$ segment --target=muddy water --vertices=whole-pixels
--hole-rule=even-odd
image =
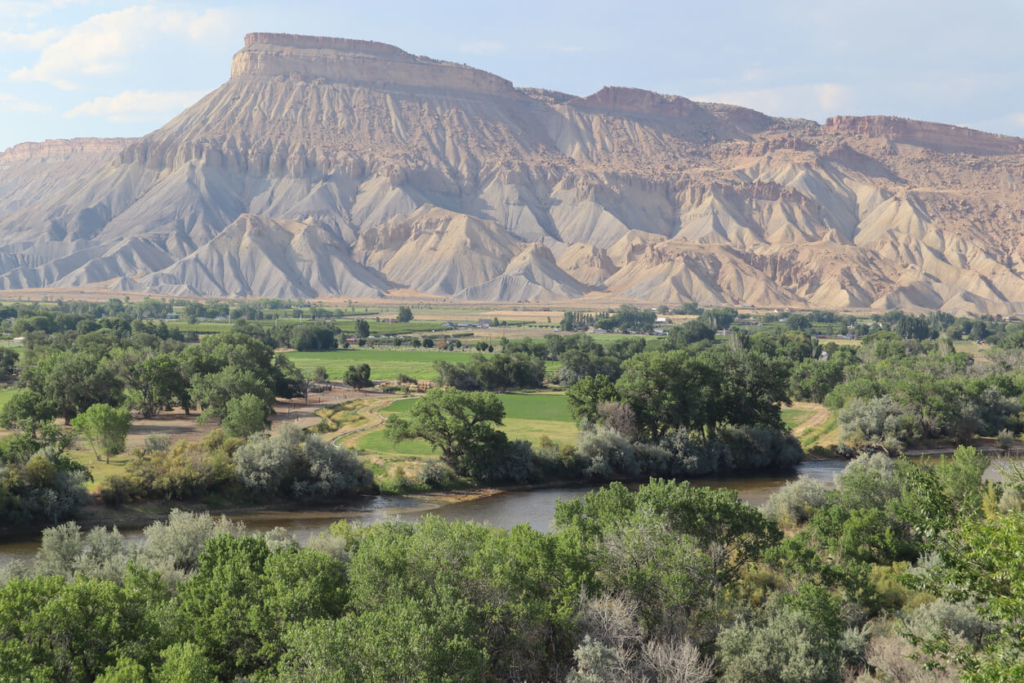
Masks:
[[[393,517],[403,521],[414,521],[428,513],[447,519],[480,522],[503,528],[525,523],[540,531],[549,531],[553,519],[556,501],[577,498],[598,487],[591,486],[568,486],[521,491],[500,492],[488,496],[453,502],[442,497],[385,495],[368,497],[342,508],[301,511],[269,510],[228,516],[233,520],[243,522],[250,531],[267,531],[281,526],[301,540],[322,531],[340,519],[370,523]],[[736,490],[743,501],[760,507],[780,486],[801,476],[806,476],[820,481],[831,482],[835,474],[843,469],[846,463],[837,461],[804,462],[789,472],[743,476],[699,478],[692,481],[696,485]],[[40,540],[36,537],[0,544],[0,565],[15,559],[27,559],[38,550]],[[123,535],[131,540],[142,541],[141,529],[122,529]],[[1001,476],[995,460],[985,477],[998,480]],[[937,462],[938,458],[929,456],[922,461]]]

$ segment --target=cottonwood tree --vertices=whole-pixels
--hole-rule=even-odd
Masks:
[[[505,414],[505,407],[496,395],[484,392],[468,392],[455,389],[431,389],[411,407],[408,418],[396,415],[390,416],[385,427],[385,434],[394,443],[420,437],[442,452],[443,461],[460,474],[466,474],[474,468],[471,460],[484,457],[502,449],[507,443],[507,437],[495,427],[502,425]]]
[[[72,426],[86,437],[99,460],[105,456],[107,464],[111,455],[122,452],[125,447],[125,442],[131,423],[131,416],[127,408],[114,408],[106,404],[98,403],[93,405],[72,420]]]
[[[260,397],[250,394],[246,394],[229,400],[226,405],[226,414],[222,421],[222,425],[229,436],[238,437],[246,437],[264,430],[268,424],[269,412],[265,403]]]

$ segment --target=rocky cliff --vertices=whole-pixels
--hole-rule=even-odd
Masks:
[[[397,291],[458,300],[532,300],[631,299],[654,302],[778,306],[913,308],[982,313],[1024,312],[1024,140],[945,125],[885,117],[834,117],[824,125],[629,88],[609,87],[587,97],[521,87],[472,67],[416,56],[391,46],[366,41],[252,33],[233,60],[230,80],[157,131],[135,141],[68,141],[19,146],[0,156],[0,287],[106,287],[170,294],[234,296],[378,296]]]

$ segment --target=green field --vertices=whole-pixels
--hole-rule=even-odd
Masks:
[[[477,352],[461,351],[450,352],[430,349],[375,348],[373,349],[345,349],[332,351],[290,352],[285,354],[299,369],[312,369],[318,366],[324,366],[331,380],[340,380],[349,366],[367,363],[371,368],[371,378],[375,380],[395,380],[400,373],[416,379],[435,379],[436,373],[433,368],[433,363],[439,359],[454,363],[465,363]],[[557,370],[559,363],[550,361],[545,364],[548,372]]]
[[[16,392],[16,388],[12,386],[10,387],[6,387],[0,388],[0,409],[10,400],[11,396]]]
[[[813,411],[800,408],[787,408],[783,407],[781,411],[782,419],[788,429],[793,429],[803,424],[813,413]]]
[[[503,428],[510,440],[524,439],[535,443],[544,435],[559,443],[575,443],[578,431],[570,413],[563,394],[545,393],[523,393],[519,394],[504,394],[498,395],[507,410]],[[382,428],[367,433],[355,442],[360,451],[384,456],[390,459],[419,459],[437,455],[426,442],[419,440],[407,441],[394,446],[385,436]],[[406,399],[394,402],[380,411],[383,415],[407,413],[417,399]]]

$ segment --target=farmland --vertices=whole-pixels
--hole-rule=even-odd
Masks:
[[[415,379],[434,379],[436,375],[432,364],[439,359],[454,363],[466,363],[476,352],[467,350],[452,352],[429,349],[373,348],[371,349],[344,349],[332,351],[290,352],[285,354],[298,368],[306,370],[320,366],[324,367],[331,379],[340,379],[350,365],[370,364],[372,371],[372,380],[396,380],[401,373]],[[547,362],[546,367],[548,372],[556,371],[559,365],[557,362]],[[484,353],[486,357],[494,354]]]

